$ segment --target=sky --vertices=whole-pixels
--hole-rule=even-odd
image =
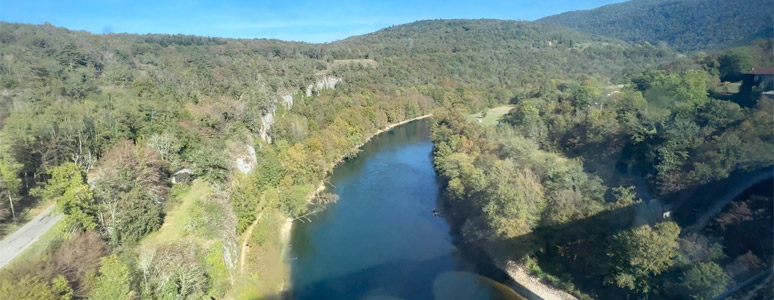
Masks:
[[[268,38],[319,43],[333,41],[356,35],[373,32],[386,27],[427,19],[467,18],[471,19],[488,18],[518,20],[533,20],[546,16],[574,10],[589,9],[612,3],[623,2],[619,0],[491,0],[467,1],[440,0],[388,1],[381,0],[359,1],[346,0],[328,1],[317,0],[285,1],[237,1],[158,0],[154,1],[136,0],[69,1],[53,0],[0,0],[0,21],[41,24],[46,22],[73,30],[85,30],[95,33],[154,33],[185,34],[219,37],[244,38]]]

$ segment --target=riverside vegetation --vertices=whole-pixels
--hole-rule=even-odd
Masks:
[[[663,194],[727,176],[728,172],[769,165],[771,103],[765,99],[747,109],[728,101],[705,97],[708,90],[731,95],[719,80],[758,60],[770,65],[771,57],[755,57],[772,49],[768,40],[723,56],[698,54],[685,59],[668,47],[629,43],[550,24],[492,20],[438,20],[415,22],[328,44],[215,38],[175,35],[90,34],[47,25],[0,24],[0,196],[0,225],[10,228],[29,209],[53,201],[65,216],[55,236],[43,240],[39,255],[14,262],[0,271],[0,296],[11,299],[156,299],[205,297],[247,299],[274,296],[287,279],[279,230],[286,219],[307,214],[310,195],[340,157],[354,155],[362,141],[387,125],[435,112],[436,163],[442,175],[449,180],[447,192],[456,205],[472,208],[462,231],[467,239],[493,248],[492,256],[509,255],[497,240],[517,237],[543,225],[557,226],[638,202],[631,188],[615,189],[616,201],[607,201],[607,186],[616,186],[584,170],[584,163],[610,167],[606,159],[622,153],[638,163],[651,188]],[[705,283],[725,282],[715,252],[679,263],[676,254],[688,240],[697,245],[714,245],[698,233],[692,241],[678,235],[679,227],[671,222],[613,234],[601,229],[591,249],[609,249],[608,244],[620,245],[611,258],[635,263],[620,264],[603,288],[620,286],[619,293],[648,294],[656,288],[653,275],[661,273],[697,279],[690,284],[670,287],[670,291],[696,291]],[[460,115],[511,102],[517,105],[502,125],[486,129],[469,123]],[[561,247],[529,252],[524,258],[542,263],[565,258],[585,243],[569,243]],[[637,244],[656,236],[665,246],[654,248],[657,265],[638,266]],[[172,185],[169,176],[187,167],[197,179]],[[326,78],[342,79],[334,88],[305,89]],[[595,280],[609,264],[602,264],[585,286],[603,285]],[[605,97],[605,88],[622,84],[624,90]],[[571,274],[595,261],[569,264]],[[581,162],[570,157],[591,157],[595,150],[603,155]],[[664,70],[646,71],[671,60]],[[325,202],[332,196],[323,194],[315,202]],[[248,171],[238,161],[248,157]],[[706,269],[718,275],[705,280]]]
[[[448,208],[468,244],[481,245],[496,260],[521,262],[538,276],[583,298],[612,298],[639,297],[674,299],[711,299],[771,268],[773,255],[771,244],[772,200],[770,191],[738,201],[718,216],[708,228],[684,228],[695,222],[699,214],[687,214],[673,221],[661,214],[668,203],[679,208],[680,192],[724,179],[737,173],[762,169],[769,171],[774,162],[774,100],[756,95],[757,105],[743,108],[735,102],[748,103],[745,92],[740,92],[725,100],[707,96],[724,94],[724,80],[734,77],[729,69],[748,67],[721,63],[745,61],[772,64],[772,40],[767,40],[751,46],[713,55],[698,53],[636,75],[618,91],[607,93],[592,77],[579,82],[559,83],[557,88],[537,95],[514,100],[515,106],[496,127],[485,127],[468,121],[456,107],[450,106],[438,114],[433,134],[436,168],[447,183]],[[742,227],[751,231],[743,242],[734,237]],[[753,295],[764,296],[771,290],[754,290]],[[712,206],[713,198],[708,196],[702,206]],[[749,291],[739,293],[739,298],[748,296]],[[745,53],[745,59],[730,58]],[[760,285],[770,287],[770,278]],[[765,54],[754,58],[749,53]]]

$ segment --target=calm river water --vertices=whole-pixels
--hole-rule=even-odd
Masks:
[[[432,215],[440,194],[440,185],[432,165],[428,121],[422,120],[403,125],[376,137],[364,146],[358,156],[339,165],[333,172],[326,190],[340,196],[339,202],[305,222],[296,221],[293,227],[290,253],[288,258],[291,265],[292,295],[295,299],[520,299],[511,289],[478,273],[474,264],[466,260],[452,243],[448,224],[442,218]]]

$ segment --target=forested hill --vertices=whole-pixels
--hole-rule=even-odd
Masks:
[[[243,40],[174,35],[93,34],[50,26],[0,23],[0,196],[0,234],[5,234],[23,221],[31,208],[54,202],[65,215],[58,231],[45,237],[34,254],[5,266],[0,274],[0,299],[50,299],[54,294],[97,299],[221,298],[254,299],[274,294],[285,279],[280,230],[287,219],[305,216],[310,197],[337,160],[355,153],[362,142],[387,125],[430,113],[440,106],[476,110],[553,90],[556,85],[592,77],[603,83],[622,82],[626,74],[676,57],[669,49],[646,45],[635,45],[550,24],[485,20],[443,20],[412,23],[329,44],[292,43],[273,40]],[[170,176],[187,168],[195,181],[174,185]]]
[[[619,74],[628,68],[662,58],[669,52],[652,47],[632,46],[620,40],[581,32],[560,26],[519,21],[481,19],[477,20],[434,20],[420,21],[388,28],[369,34],[350,38],[333,44],[335,49],[348,52],[347,56],[356,56],[362,53],[371,53],[384,57],[413,57],[413,61],[422,60],[441,66],[460,79],[467,77],[493,79],[506,79],[516,71],[539,70],[545,75],[576,74]],[[406,67],[419,71],[424,68]],[[474,71],[465,74],[460,71]]]
[[[326,51],[335,58],[375,58],[384,69],[392,73],[387,77],[389,81],[409,80],[414,84],[437,84],[444,81],[465,82],[480,91],[487,91],[501,100],[528,93],[533,93],[546,88],[552,80],[590,76],[601,76],[616,82],[622,80],[623,75],[630,74],[646,65],[652,65],[669,59],[676,54],[667,48],[648,45],[627,43],[617,39],[587,33],[551,24],[487,19],[471,20],[456,19],[452,20],[425,20],[387,28],[365,35],[353,37],[327,45]]]
[[[665,41],[674,49],[680,51],[711,50],[724,49],[747,44],[756,39],[774,37],[774,12],[772,8],[774,1],[770,0],[635,0],[622,3],[608,5],[592,10],[568,12],[539,19],[538,22],[558,24],[584,31],[613,37],[632,42],[648,42],[654,44]]]
[[[472,121],[472,117],[449,110],[436,112],[433,132],[435,165],[445,184],[444,212],[458,223],[464,242],[480,246],[504,266],[508,260],[522,263],[525,270],[583,299],[768,299],[771,294],[771,276],[764,283],[757,274],[769,274],[772,264],[772,190],[770,185],[757,194],[743,194],[722,209],[712,211],[712,207],[732,200],[720,197],[760,173],[770,177],[774,158],[774,100],[761,93],[772,89],[774,82],[766,80],[748,84],[725,81],[749,67],[752,61],[773,65],[771,38],[721,53],[697,52],[635,76],[615,92],[591,79],[571,84],[561,84],[539,95],[513,101],[514,107],[494,126]]]
[[[613,38],[603,37],[568,29],[562,26],[521,21],[514,21],[491,19],[470,20],[466,19],[451,19],[447,20],[426,20],[390,27],[368,34],[348,38],[333,44],[341,44],[354,51],[361,49],[373,49],[384,55],[396,56],[421,53],[449,53],[487,51],[494,49],[505,52],[533,47],[538,48],[548,48],[548,41],[554,41],[567,47],[572,47],[573,43],[586,43],[593,42],[614,44],[620,46],[625,46],[624,42]]]

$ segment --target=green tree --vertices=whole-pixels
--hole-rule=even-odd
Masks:
[[[486,203],[483,207],[483,213],[493,230],[506,238],[510,238],[527,233],[537,225],[546,206],[546,200],[544,196],[544,189],[539,180],[529,169],[518,169],[511,160],[497,162],[488,177],[489,186],[485,191],[481,201]]]
[[[586,107],[591,105],[599,99],[601,95],[601,91],[599,89],[596,83],[592,80],[587,79],[579,86],[574,89],[570,97],[572,104],[576,107],[580,109],[585,109]]]
[[[741,47],[739,48],[735,48],[729,51],[718,59],[719,65],[720,76],[723,80],[730,81],[734,81],[739,80],[739,76],[749,71],[753,66],[753,59],[752,57],[746,48]]]
[[[720,266],[713,262],[702,262],[692,266],[683,272],[679,279],[680,283],[679,286],[683,297],[698,300],[712,299],[725,291],[730,279]]]
[[[55,295],[59,296],[58,298],[62,300],[69,300],[73,298],[73,290],[70,285],[67,279],[63,275],[59,275],[53,279],[51,283],[51,288]]]
[[[205,177],[217,181],[221,181],[226,179],[228,175],[228,165],[225,160],[223,150],[215,149],[216,145],[197,145],[193,150],[188,152],[186,156],[193,164],[193,168],[197,177]]]
[[[49,283],[36,276],[30,275],[21,278],[20,280],[13,282],[6,280],[2,280],[0,283],[0,296],[4,299],[32,299],[51,300],[60,299],[55,294]]]
[[[52,200],[56,202],[58,209],[64,213],[66,217],[66,221],[70,226],[84,230],[94,229],[97,224],[95,218],[96,209],[93,196],[89,187],[85,182],[81,167],[80,165],[73,163],[66,163],[50,170],[50,178],[44,187],[36,190],[35,194],[41,196],[47,200]]]
[[[615,263],[616,269],[610,282],[620,287],[647,294],[653,287],[651,281],[652,277],[665,271],[674,264],[674,260],[678,253],[679,246],[678,239],[680,227],[673,222],[664,222],[654,226],[646,225],[615,235],[612,246],[617,248],[610,253]]]
[[[635,186],[622,187],[624,186],[620,186],[612,189],[613,194],[617,202],[611,204],[612,207],[617,208],[622,208],[630,206],[641,202],[641,200],[636,197]]]
[[[0,196],[2,201],[7,201],[13,218],[16,218],[14,206],[15,202],[17,202],[19,198],[19,192],[22,182],[18,175],[18,173],[22,167],[22,165],[14,161],[10,161],[0,156]],[[0,209],[0,220],[3,219],[2,209]],[[0,205],[1,208],[4,205]]]
[[[99,274],[96,278],[89,295],[90,299],[103,300],[113,300],[130,299],[134,298],[135,293],[132,289],[129,267],[118,259],[116,255],[101,258],[101,264],[99,270]]]

